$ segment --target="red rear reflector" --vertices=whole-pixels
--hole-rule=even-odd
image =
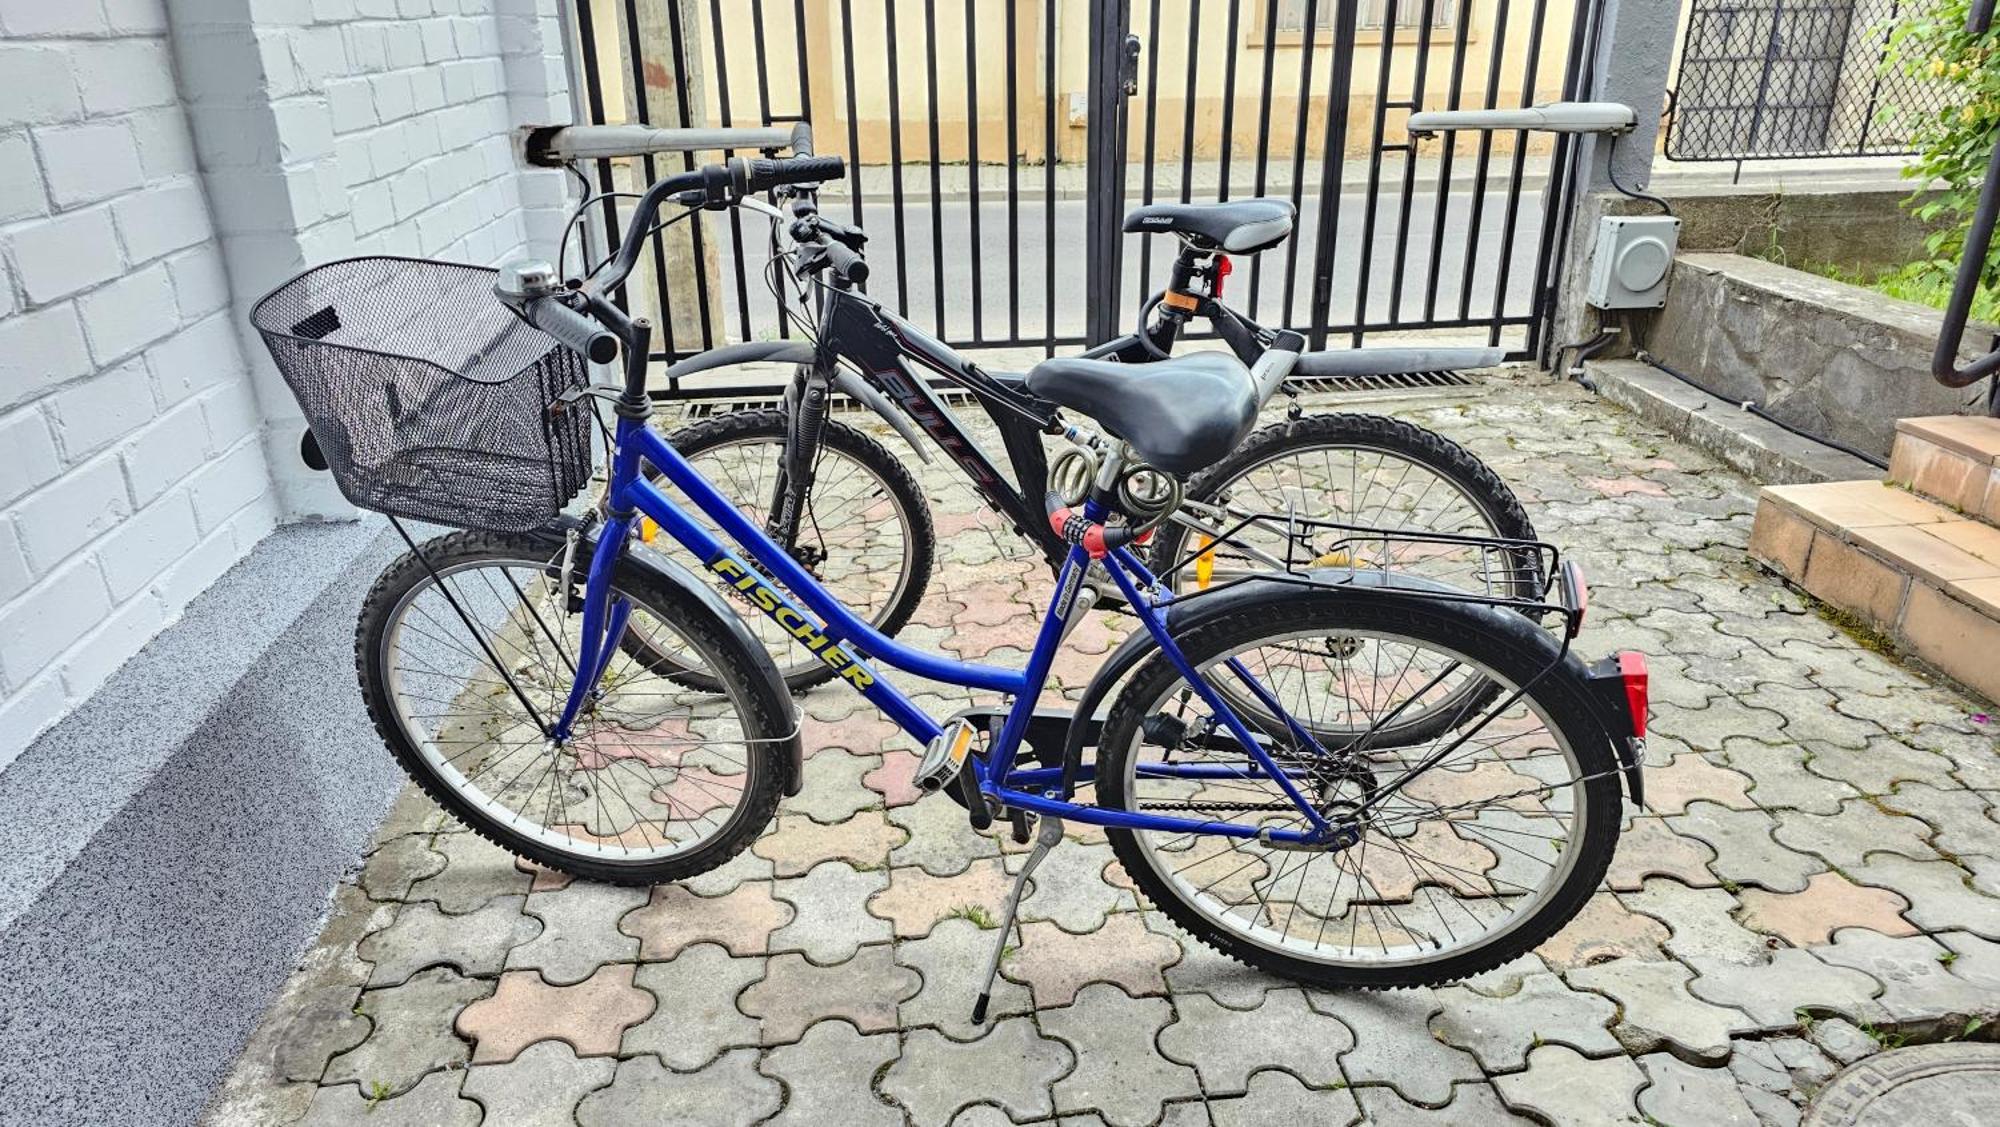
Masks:
[[[1625,651],[1618,654],[1618,664],[1632,725],[1634,738],[1644,739],[1646,735],[1649,701],[1647,664],[1644,655],[1633,651]]]

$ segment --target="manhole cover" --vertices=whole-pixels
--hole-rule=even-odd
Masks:
[[[1862,1061],[1835,1075],[1814,1099],[1803,1119],[1802,1127],[1897,1127],[1924,1122],[1949,1127],[2000,1123],[2000,1044],[1939,1044],[1892,1049]]]

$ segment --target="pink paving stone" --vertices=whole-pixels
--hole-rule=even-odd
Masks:
[[[744,775],[724,775],[702,767],[682,767],[671,782],[654,790],[651,797],[669,810],[673,820],[693,822],[718,809],[732,809],[741,800]]]
[[[794,909],[773,897],[769,883],[748,882],[720,897],[700,897],[677,885],[655,886],[650,904],[627,914],[619,924],[620,931],[640,939],[642,960],[671,959],[688,946],[702,942],[718,943],[737,956],[765,954],[771,933],[791,920]]]
[[[1633,494],[1662,497],[1668,496],[1666,489],[1657,483],[1642,478],[1629,477],[1616,479],[1588,478],[1584,483],[1609,497],[1621,497]]]
[[[881,754],[890,749],[905,749],[909,742],[898,727],[879,713],[871,710],[859,712],[837,721],[823,721],[808,715],[801,722],[801,736],[804,752],[808,757],[830,749],[841,749],[865,755]]]
[[[514,862],[516,870],[533,875],[533,881],[530,888],[531,892],[559,891],[569,886],[573,879],[570,875],[540,865],[524,858],[517,857]]]
[[[633,984],[636,967],[632,964],[604,965],[586,981],[570,986],[549,986],[535,970],[503,972],[496,993],[461,1010],[454,1025],[459,1034],[475,1041],[472,1063],[504,1063],[514,1060],[526,1046],[546,1039],[567,1042],[579,1056],[615,1056],[625,1030],[645,1019],[655,1008],[654,996]]]
[[[1463,839],[1448,822],[1434,820],[1425,822],[1407,837],[1396,838],[1393,848],[1381,835],[1372,833],[1363,840],[1368,848],[1355,850],[1361,858],[1360,869],[1377,897],[1396,902],[1411,900],[1420,885],[1433,885],[1455,889],[1470,895],[1491,894],[1483,875],[1500,863],[1495,853],[1488,846]]]
[[[803,815],[781,815],[774,830],[761,836],[752,845],[753,854],[772,860],[778,877],[802,876],[824,860],[845,860],[861,868],[885,866],[891,850],[909,839],[909,832],[888,823],[882,810],[865,810],[839,823],[824,826]]]
[[[1890,890],[1855,884],[1838,873],[1829,871],[1809,878],[1805,891],[1781,895],[1750,887],[1738,894],[1743,907],[1739,918],[1746,927],[1779,937],[1795,947],[1826,944],[1838,928],[1861,927],[1894,937],[1917,934],[1917,929],[1901,916],[1910,907],[1907,899]]]
[[[950,597],[965,609],[953,621],[944,625],[962,629],[971,626],[997,626],[1015,619],[1033,619],[1033,609],[1024,599],[1028,587],[1020,578],[984,580],[952,590]]]
[[[1646,773],[1645,786],[1649,811],[1659,814],[1677,814],[1685,812],[1688,805],[1695,801],[1707,801],[1735,809],[1751,809],[1754,805],[1746,794],[1751,780],[1741,773],[1712,764],[1699,753],[1682,752],[1664,767],[1649,768]]]
[[[885,805],[892,808],[911,804],[923,796],[913,780],[921,757],[906,751],[889,751],[884,753],[882,765],[864,775],[862,781],[863,785],[883,796]]]
[[[872,894],[866,908],[874,916],[891,921],[897,938],[914,939],[928,935],[936,923],[965,908],[979,908],[997,914],[1011,883],[997,858],[973,863],[964,873],[940,878],[913,866],[892,869],[888,888]]]
[[[1005,976],[1029,986],[1037,1009],[1071,1005],[1084,987],[1094,982],[1116,983],[1132,996],[1166,993],[1163,971],[1180,960],[1180,948],[1171,938],[1146,930],[1137,912],[1112,913],[1098,930],[1080,936],[1065,932],[1052,922],[1040,921],[1023,925],[1021,945],[1004,967]]]
[[[1657,817],[1642,817],[1635,819],[1619,838],[1606,880],[1607,886],[1616,891],[1641,891],[1646,878],[1656,876],[1670,877],[1692,888],[1714,887],[1720,884],[1706,866],[1717,854],[1704,842],[1676,833]]]
[[[1553,967],[1559,969],[1575,968],[1627,957],[1658,961],[1662,958],[1660,947],[1670,936],[1668,929],[1657,919],[1630,911],[1609,894],[1599,893],[1591,898],[1580,913],[1555,936],[1544,942],[1535,952]]]
[[[998,648],[1013,648],[1024,653],[1031,649],[1039,629],[1039,621],[1025,611],[997,625],[987,625],[974,622],[955,623],[952,628],[954,632],[943,641],[943,647],[968,660],[980,659]]]

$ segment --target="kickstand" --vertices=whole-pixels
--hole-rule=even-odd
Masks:
[[[1026,858],[1009,896],[980,993],[973,1009],[971,1020],[975,1025],[983,1024],[986,1018],[994,983],[997,977],[1009,934],[1014,928],[1019,906],[1030,876],[1053,846],[1062,840],[1063,823],[1060,818],[1050,815],[1042,817],[1035,846]]]

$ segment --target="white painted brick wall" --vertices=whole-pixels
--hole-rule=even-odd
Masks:
[[[248,304],[307,264],[355,254],[392,253],[492,263],[553,247],[568,190],[559,173],[517,169],[508,135],[515,124],[569,119],[552,0],[0,0],[0,292],[0,768],[96,688],[281,519],[346,513],[326,478],[296,467],[297,410],[247,323]]]

